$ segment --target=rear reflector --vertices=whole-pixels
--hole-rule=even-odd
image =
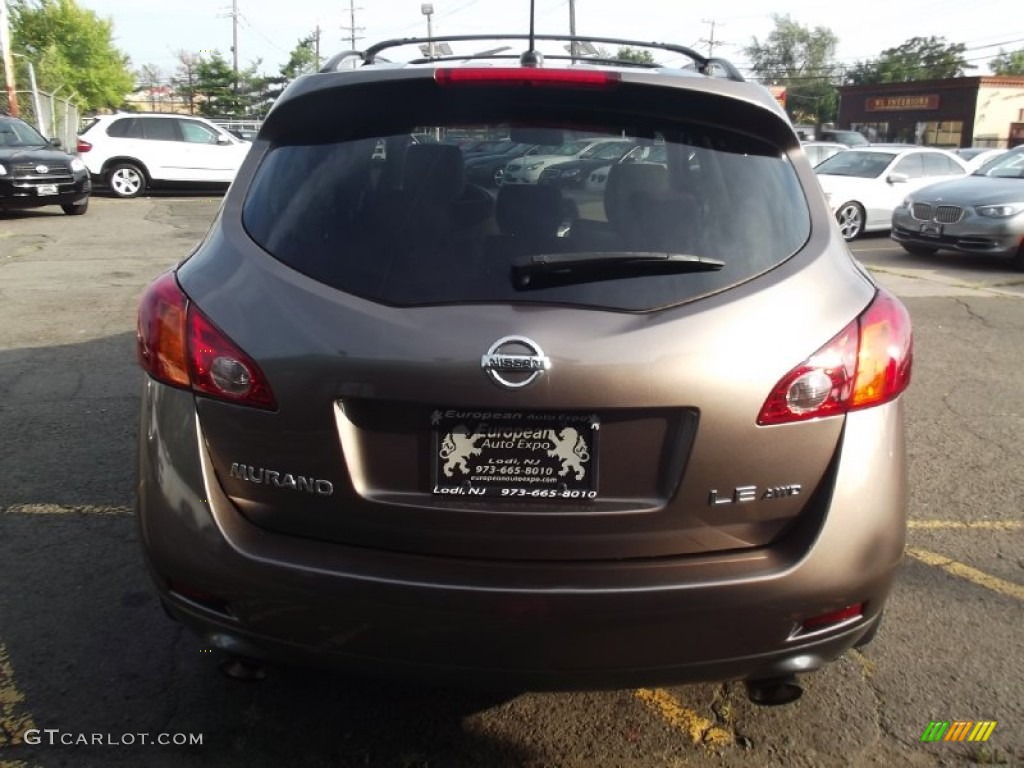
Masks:
[[[167,585],[170,592],[208,609],[228,616],[232,616],[227,602],[221,597],[202,589],[177,581],[170,580]]]
[[[140,364],[154,379],[166,384],[230,402],[272,410],[276,409],[276,402],[266,377],[256,363],[221,331],[191,302],[178,285],[175,275],[170,272],[158,277],[144,293],[139,305],[137,335],[137,351]]]
[[[554,69],[530,68],[496,67],[494,68],[457,68],[439,69],[435,71],[435,81],[441,86],[468,85],[495,86],[533,86],[591,88],[613,87],[621,81],[620,73],[594,70]]]
[[[824,628],[829,625],[839,624],[862,616],[865,603],[861,602],[847,607],[840,610],[821,615],[807,620],[802,623],[801,629],[806,632]]]
[[[912,339],[910,319],[905,307],[887,291],[880,290],[865,311],[822,348],[783,377],[766,400],[757,419],[759,425],[781,424],[840,414],[891,401],[904,391],[910,383],[912,356]]]

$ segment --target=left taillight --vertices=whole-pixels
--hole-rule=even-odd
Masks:
[[[78,136],[76,146],[76,153],[84,153],[90,151],[92,148],[92,144],[79,137]]]
[[[146,372],[155,379],[170,386],[189,389],[199,394],[239,404],[272,410],[276,408],[276,402],[268,382],[258,365],[192,303],[181,289],[173,273],[166,273],[149,286],[141,299],[138,312],[137,351],[139,362]]]
[[[909,315],[900,301],[881,289],[867,308],[828,343],[781,379],[766,400],[757,419],[759,425],[782,424],[835,415],[892,401],[909,386],[912,366],[912,335]]]

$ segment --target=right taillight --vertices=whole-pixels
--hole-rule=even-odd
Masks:
[[[153,282],[146,290],[138,306],[137,351],[140,364],[154,379],[174,387],[190,389],[196,393],[239,404],[272,410],[276,408],[276,402],[268,381],[259,366],[193,304],[179,286],[174,273],[166,273]]]
[[[895,398],[906,389],[910,382],[912,358],[912,336],[909,315],[900,301],[881,289],[867,308],[827,344],[781,379],[766,400],[757,419],[759,425],[783,424],[834,415],[887,402]]]

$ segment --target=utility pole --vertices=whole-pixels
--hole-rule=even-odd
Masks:
[[[355,33],[366,30],[364,27],[357,27],[355,21],[355,14],[356,10],[363,10],[355,8],[354,4],[355,0],[349,0],[350,25],[346,26],[340,28],[349,32],[350,45],[352,50],[356,50],[356,41],[363,38],[359,36]]]
[[[717,23],[714,19],[703,19],[702,23],[710,25],[710,34],[708,39],[701,39],[699,42],[708,44],[708,57],[710,58],[714,56],[714,48],[726,44],[721,41],[716,41],[715,36],[715,30]]]
[[[316,68],[318,72],[321,67],[320,42],[321,42],[321,27],[317,24],[314,37]]]
[[[2,48],[6,90],[8,99],[8,110],[13,117],[20,117],[20,111],[17,98],[13,57],[10,45],[10,40],[6,0],[0,0],[0,48]]]
[[[238,18],[239,14],[237,0],[232,0],[232,10],[231,14],[232,20],[232,46],[234,79],[236,93],[238,86]]]
[[[570,34],[571,38],[576,36],[575,9],[575,0],[568,0],[569,12]],[[575,40],[570,41],[570,48],[571,62],[575,65],[577,54],[577,44]]]

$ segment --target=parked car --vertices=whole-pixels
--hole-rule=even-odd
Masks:
[[[938,181],[961,177],[967,173],[965,164],[948,151],[919,147],[905,148],[873,146],[847,149],[834,155],[815,167],[815,172],[839,224],[841,233],[846,240],[853,240],[865,232],[890,229],[893,210],[909,192]]]
[[[816,166],[830,157],[848,148],[847,145],[835,142],[813,141],[803,141],[802,146],[812,166]]]
[[[496,154],[501,154],[508,151],[518,143],[507,137],[502,138],[477,141],[469,145],[461,147],[464,157],[472,157]]]
[[[247,142],[251,142],[255,140],[258,134],[257,130],[250,128],[225,128],[229,133],[237,138]]]
[[[998,148],[960,148],[952,151],[964,161],[970,173],[975,172],[988,162],[1003,154],[1007,150]]]
[[[911,254],[930,255],[939,250],[951,250],[963,253],[1009,256],[1015,269],[1024,270],[1024,147],[1004,152],[972,174],[959,179],[930,185],[908,195],[893,212],[891,237]]]
[[[512,147],[501,153],[495,154],[468,155],[465,160],[465,169],[467,181],[489,187],[497,187],[501,185],[507,163],[517,158],[528,157],[545,152],[549,149],[540,145],[525,143],[514,143]]]
[[[147,288],[138,307],[138,356],[143,367],[136,486],[140,540],[160,598],[171,616],[234,659],[233,674],[250,674],[259,659],[302,660],[375,674],[515,690],[655,686],[701,680],[743,680],[756,703],[781,704],[801,695],[796,674],[813,671],[874,636],[903,553],[906,519],[903,393],[911,378],[911,328],[906,308],[852,260],[785,112],[762,86],[744,81],[735,68],[692,54],[694,72],[596,65],[376,64],[381,45],[357,56],[362,65],[298,78],[275,104],[203,242]],[[614,164],[600,203],[568,207],[557,185],[503,184],[495,194],[467,182],[458,146],[415,143],[372,164],[375,145],[417,127],[455,132],[512,129],[512,138],[576,155],[595,142],[646,141],[665,146],[663,163]],[[564,136],[586,130],[597,138],[566,145]]]
[[[608,178],[615,164],[651,164],[666,165],[666,148],[664,144],[651,145],[646,143],[635,147],[614,164],[598,167],[589,174],[585,187],[588,192],[599,194],[603,194],[606,188]]]
[[[45,138],[27,123],[15,117],[0,114],[0,210],[36,208],[58,204],[67,215],[81,215],[87,213],[91,186],[88,172],[81,160],[60,150],[60,140]]]
[[[822,142],[832,142],[844,144],[845,146],[852,147],[868,145],[869,141],[865,136],[857,131],[851,130],[843,130],[827,128],[816,130],[815,139]]]
[[[601,145],[620,141],[616,139],[591,139],[575,139],[556,147],[549,147],[547,154],[537,154],[530,157],[513,160],[507,164],[502,182],[503,185],[518,184],[536,184],[544,170],[554,164],[577,158],[585,152]]]
[[[170,184],[227,184],[231,182],[252,144],[236,137],[223,128],[202,118],[169,114],[118,114],[98,116],[79,137],[77,149],[94,180],[107,185],[115,196],[125,198],[138,196],[151,187]]]
[[[582,188],[588,179],[591,171],[621,160],[638,146],[634,140],[622,140],[620,141],[610,141],[595,145],[585,150],[573,159],[554,163],[542,170],[537,183],[552,184],[567,188]]]

